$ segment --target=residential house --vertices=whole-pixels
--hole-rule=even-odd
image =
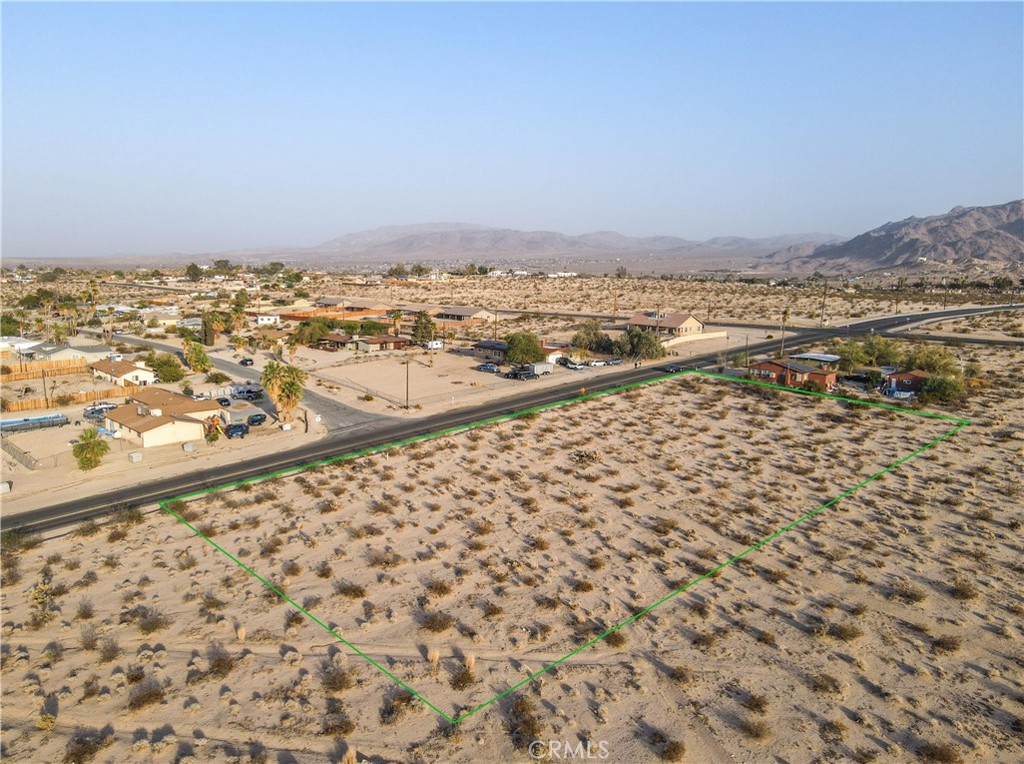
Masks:
[[[332,352],[347,348],[349,344],[353,339],[351,335],[344,334],[330,333],[319,340],[316,344],[317,349],[326,350]]]
[[[198,401],[186,396],[157,387],[149,387],[133,394],[126,405],[120,406],[106,414],[106,428],[121,436],[140,441],[144,448],[203,439],[206,431],[206,420],[217,419],[222,423],[226,421],[224,410],[213,400]]]
[[[809,382],[817,383],[827,390],[834,389],[836,382],[836,372],[820,369],[787,359],[765,361],[749,365],[747,369],[751,376],[778,385],[789,387],[798,387]]]
[[[493,323],[497,318],[496,314],[483,308],[464,306],[449,306],[440,308],[433,317],[437,322],[462,324],[471,323]]]
[[[80,360],[90,363],[102,360],[111,354],[111,349],[104,345],[84,345],[80,346],[58,345],[51,343],[42,343],[32,347],[20,349],[19,355],[26,360],[43,361],[57,361]]]
[[[348,348],[364,351],[402,350],[410,346],[411,342],[409,339],[390,335],[377,335],[379,336],[363,337],[356,336],[352,338],[348,344]]]
[[[918,369],[908,371],[892,373],[887,377],[885,386],[887,390],[895,392],[910,393],[919,393],[922,389],[926,381],[932,376],[929,372]]]
[[[89,366],[95,377],[105,380],[122,387],[131,386],[146,386],[156,383],[156,373],[145,366],[144,362],[116,361],[105,359],[94,363]]]
[[[276,314],[261,314],[256,315],[256,326],[276,326],[280,325],[280,316]]]
[[[661,335],[672,337],[703,333],[706,325],[692,314],[660,313],[656,311],[649,311],[636,314],[629,319],[626,324],[627,328],[638,328],[647,331],[653,331]]]
[[[508,346],[505,341],[497,340],[485,340],[475,343],[472,347],[474,354],[487,361],[504,362],[507,356]]]

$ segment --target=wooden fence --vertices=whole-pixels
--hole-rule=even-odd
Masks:
[[[81,373],[89,373],[88,363],[84,361],[75,361],[73,366],[64,367],[57,369],[17,370],[13,370],[18,367],[11,367],[12,373],[0,373],[0,384],[4,384],[14,382],[42,379],[44,374],[49,378],[65,375]]]
[[[68,374],[87,369],[90,362],[84,359],[75,359],[48,361],[22,361],[16,358],[3,359],[0,365],[10,368],[10,372],[4,372],[4,378],[10,374],[33,373],[37,376],[43,371],[59,374]]]
[[[125,387],[117,387],[80,393],[58,394],[47,399],[41,398],[18,400],[2,400],[2,408],[3,412],[18,412],[50,408],[57,408],[109,398],[116,399],[124,399],[143,389],[141,386],[129,386]]]

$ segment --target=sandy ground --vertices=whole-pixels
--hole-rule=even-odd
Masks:
[[[529,740],[605,743],[612,762],[657,762],[677,740],[692,761],[908,761],[948,745],[953,757],[975,762],[1022,760],[1024,569],[1021,564],[1024,413],[1018,405],[1023,355],[978,350],[993,382],[958,413],[973,424],[620,630],[623,640],[603,640],[453,728],[372,666],[175,520],[162,514],[47,541],[5,558],[3,597],[3,753],[13,761],[53,761],[64,755],[79,724],[104,741],[98,761],[256,761],[337,761],[353,750],[370,762],[529,761]],[[478,705],[950,429],[949,422],[785,394],[763,396],[756,388],[688,377],[222,494],[180,507],[199,529],[440,709],[450,714]]]
[[[1024,312],[1017,310],[986,314],[953,320],[924,321],[909,325],[900,329],[941,338],[955,339],[963,336],[968,336],[974,339],[1017,340],[1024,338]]]
[[[214,445],[197,440],[195,452],[186,453],[180,444],[146,448],[131,440],[110,440],[111,450],[98,468],[87,472],[80,471],[70,454],[70,442],[90,423],[82,419],[82,426],[71,425],[9,436],[13,442],[44,463],[44,469],[29,470],[3,452],[2,479],[13,482],[13,493],[3,495],[2,511],[5,518],[15,517],[18,513],[91,495],[97,495],[126,484],[141,483],[297,447],[323,436],[326,432],[311,419],[308,434],[300,420],[290,431],[283,431],[270,420],[262,426],[251,428],[249,435],[242,439],[221,438]],[[62,410],[74,421],[81,418],[82,408]],[[131,452],[142,453],[142,461],[134,464],[128,460]],[[250,404],[235,402],[239,409]]]
[[[456,407],[482,404],[532,387],[559,385],[572,381],[585,388],[595,376],[621,371],[622,367],[589,367],[583,370],[572,370],[556,365],[551,374],[528,382],[515,381],[475,370],[484,360],[473,355],[466,346],[447,351],[407,351],[378,358],[341,358],[329,367],[319,358],[312,358],[311,386],[315,391],[328,393],[349,405],[375,413],[396,415],[426,416]],[[747,336],[751,342],[763,341],[768,331],[737,327],[715,327],[713,331],[729,331],[729,337],[683,344],[670,349],[665,359],[649,363],[669,363],[675,361],[685,365],[692,356],[710,353],[741,353]],[[410,360],[409,375],[409,412],[405,412],[406,392],[406,360]],[[366,394],[372,395],[374,400],[364,400]],[[304,350],[298,353],[300,358],[306,354]]]

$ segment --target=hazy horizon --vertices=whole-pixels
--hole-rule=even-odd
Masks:
[[[256,248],[313,246],[347,233],[391,225],[452,222],[573,234],[610,230],[632,236],[670,235],[698,241],[720,236],[764,237],[815,232],[851,237],[889,221],[940,214],[954,207],[1002,204],[1024,196],[1024,13],[1020,4],[689,4],[226,4],[3,4],[3,247],[5,256],[25,259],[214,252]]]

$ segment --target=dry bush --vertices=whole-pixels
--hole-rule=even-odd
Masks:
[[[840,742],[845,738],[847,727],[841,720],[827,720],[821,725],[820,734],[823,740],[830,743],[836,743]]]
[[[966,601],[974,599],[979,595],[979,590],[976,584],[971,580],[958,577],[954,581],[950,588],[950,594],[954,599]]]
[[[394,725],[404,717],[411,707],[414,697],[411,693],[403,691],[394,695],[386,701],[380,712],[381,723],[387,726]]]
[[[222,679],[228,676],[236,665],[236,659],[221,645],[217,643],[212,643],[208,646],[206,655],[208,667],[204,675],[206,677]]]
[[[137,624],[142,634],[147,635],[156,631],[166,628],[170,625],[170,619],[165,616],[162,612],[155,608],[143,607],[138,610]]]
[[[771,729],[768,723],[759,719],[744,719],[740,725],[740,729],[748,736],[756,740],[765,740],[771,733]]]
[[[456,622],[456,618],[446,613],[438,611],[426,615],[422,621],[421,628],[428,631],[437,633],[442,632],[452,627]]]
[[[846,642],[850,642],[863,636],[863,630],[855,624],[843,624],[831,623],[827,625],[827,631],[828,635]]]
[[[63,760],[64,764],[83,764],[92,760],[105,747],[113,742],[113,734],[109,727],[104,729],[78,727],[70,735],[66,745]]]
[[[76,612],[76,619],[81,620],[88,620],[94,617],[95,611],[93,604],[88,598],[83,598],[79,603]]]
[[[282,565],[282,571],[285,576],[293,577],[298,575],[301,571],[301,566],[294,560],[284,561]]]
[[[463,690],[468,688],[476,682],[476,676],[472,669],[468,665],[462,667],[453,675],[450,683],[452,688],[456,690]]]
[[[345,668],[328,663],[323,665],[320,672],[320,678],[322,686],[326,692],[339,692],[353,687],[354,681],[349,671]]]
[[[388,568],[394,567],[400,564],[404,559],[394,551],[378,550],[371,550],[367,555],[367,562],[371,567]]]
[[[954,653],[960,650],[962,645],[962,639],[957,635],[947,635],[935,638],[930,646],[933,652],[942,654],[949,653]]]
[[[99,648],[100,662],[103,663],[112,661],[118,657],[121,653],[121,649],[118,640],[114,637],[106,637],[100,643]]]
[[[923,589],[913,584],[905,582],[899,582],[891,587],[890,597],[912,603],[920,603],[926,598],[927,594]]]
[[[625,646],[627,639],[622,630],[617,630],[605,636],[605,640],[610,647],[619,648]]]
[[[165,696],[165,692],[160,682],[153,677],[149,677],[133,687],[129,694],[127,707],[131,710],[136,710],[157,703],[163,703]]]
[[[432,594],[436,596],[441,596],[450,594],[453,588],[450,582],[439,579],[430,579],[426,584],[426,589]]]
[[[918,749],[918,754],[921,759],[926,762],[934,762],[937,764],[960,764],[963,760],[962,756],[956,748],[950,744],[929,742],[925,744]]]
[[[744,703],[744,706],[749,710],[755,713],[762,715],[767,713],[769,702],[766,696],[759,694],[751,694]]]
[[[694,679],[692,672],[688,669],[682,666],[675,666],[670,670],[669,675],[670,679],[679,684],[689,684]]]
[[[333,586],[335,594],[352,599],[356,599],[365,597],[366,591],[364,587],[348,581],[340,580],[334,582]]]
[[[826,692],[835,694],[841,692],[841,684],[839,680],[828,674],[824,673],[820,673],[810,677],[810,685],[813,690],[820,692]]]
[[[330,578],[333,574],[333,570],[330,564],[326,560],[319,562],[314,570],[316,575],[320,578],[325,579]]]
[[[509,732],[516,749],[525,750],[534,741],[540,739],[543,731],[543,726],[532,699],[528,696],[520,695],[512,704],[509,711]]]

